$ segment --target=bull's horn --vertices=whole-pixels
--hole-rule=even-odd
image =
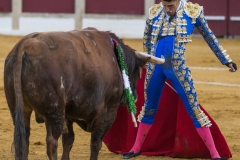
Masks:
[[[141,52],[135,51],[136,54],[141,57],[149,57],[151,58],[147,61],[157,64],[162,64],[166,61],[165,60],[164,58],[159,58],[151,55],[146,52]]]

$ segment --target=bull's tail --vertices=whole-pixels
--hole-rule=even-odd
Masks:
[[[27,154],[28,154],[26,134],[24,122],[23,109],[24,104],[23,103],[23,97],[21,83],[22,62],[22,58],[24,53],[20,48],[17,48],[14,57],[15,63],[14,61],[13,68],[13,78],[15,94],[15,110],[13,111],[14,129],[14,140],[13,142],[15,150],[15,160],[27,160]]]

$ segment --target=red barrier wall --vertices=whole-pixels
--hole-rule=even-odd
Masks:
[[[11,12],[11,0],[0,0],[0,12]]]
[[[229,20],[228,27],[229,35],[240,35],[240,1],[238,0],[229,0]]]
[[[23,12],[30,12],[47,13],[74,13],[74,0],[23,0],[22,9]]]
[[[233,35],[240,35],[240,1],[238,0],[190,0],[194,3],[197,3],[204,7],[204,13],[209,24],[209,26],[213,31],[216,36]],[[103,14],[130,14],[144,15],[144,0],[110,0],[112,1],[106,0],[86,0],[86,13]],[[74,13],[74,4],[75,0],[22,0],[23,2],[22,7],[22,11],[25,12],[52,13]],[[0,12],[5,13],[11,13],[11,0],[0,0]],[[160,3],[162,0],[155,0],[155,3]],[[195,33],[199,33],[196,30]]]
[[[202,6],[204,7],[204,15],[205,15],[208,22],[209,26],[216,36],[222,36],[227,35],[227,21],[228,9],[227,11],[228,1],[226,0],[211,0],[211,2],[208,0],[192,0],[192,2],[197,3]],[[208,19],[209,18],[211,19]]]
[[[86,13],[91,13],[108,14],[134,14],[143,15],[144,13],[144,0],[87,0],[86,3]]]

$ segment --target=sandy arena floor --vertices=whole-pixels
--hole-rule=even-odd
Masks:
[[[225,66],[221,65],[219,61],[211,51],[203,39],[194,39],[193,42],[188,44],[186,53],[188,65],[192,71],[193,78],[196,84],[195,85],[198,92],[199,101],[212,117],[218,125],[226,139],[227,142],[233,155],[232,160],[240,160],[240,122],[239,124],[240,116],[240,70],[234,73],[230,73]],[[16,43],[21,37],[17,37],[0,35],[0,69],[2,73],[0,76],[0,153],[0,160],[9,160],[14,159],[11,151],[11,147],[13,138],[13,126],[12,121],[5,97],[3,83],[3,79],[4,59]],[[31,126],[30,147],[29,160],[41,160],[48,159],[46,154],[45,129],[45,124],[37,124],[33,115],[31,119]],[[80,159],[85,160],[89,159],[90,147],[89,148],[90,134],[83,131],[78,127],[74,126],[76,136],[74,145],[71,152],[71,160],[78,160]],[[240,67],[240,39],[220,39],[222,46],[227,49],[228,53],[235,63]],[[109,152],[104,144],[99,155],[99,160],[123,160],[122,156],[114,153]],[[142,51],[142,44],[141,40],[132,40],[128,39],[124,42],[136,50]],[[154,160],[158,159],[169,160],[174,159],[170,157],[157,156],[151,157],[139,156],[134,159],[137,160]],[[62,150],[61,143],[61,138],[59,141],[59,146],[58,155],[60,160]],[[206,82],[219,82],[218,85],[210,84]],[[226,84],[232,84],[232,86],[228,85]],[[216,70],[212,69],[213,66]],[[177,160],[179,158],[173,158]]]

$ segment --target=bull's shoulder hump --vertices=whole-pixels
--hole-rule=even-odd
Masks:
[[[159,15],[159,14],[163,9],[163,7],[162,2],[158,4],[154,4],[150,9],[149,7],[149,19],[152,19]]]
[[[184,10],[187,16],[188,16],[192,18],[197,18],[200,14],[203,9],[204,8],[197,3],[188,2],[184,2]]]

